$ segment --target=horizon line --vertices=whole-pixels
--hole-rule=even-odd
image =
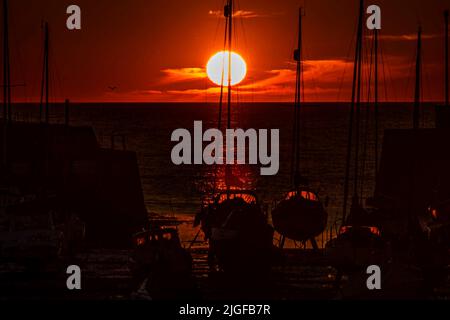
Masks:
[[[69,100],[69,104],[218,104],[218,102],[200,101],[106,101],[83,101]],[[293,104],[295,101],[241,101],[239,102],[232,102],[232,104]],[[302,104],[334,104],[332,103],[346,104],[353,103],[350,101],[306,101]],[[381,104],[391,103],[395,104],[414,103],[414,101],[410,100],[397,100],[393,101],[377,101]],[[18,101],[10,103],[13,105],[16,104],[41,104],[41,101]],[[429,100],[425,101],[421,101],[421,103],[431,104],[432,103],[439,105],[445,105],[444,101]],[[65,104],[66,101],[56,101],[48,103],[51,105],[58,104]],[[361,101],[361,104],[375,104],[375,102],[371,101]],[[5,104],[1,103],[2,107]]]

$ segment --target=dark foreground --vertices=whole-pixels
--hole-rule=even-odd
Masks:
[[[336,270],[328,266],[321,252],[294,250],[284,250],[284,261],[273,267],[271,273],[263,276],[257,274],[249,275],[226,275],[219,272],[209,273],[206,258],[206,250],[202,248],[192,249],[194,287],[191,291],[179,292],[171,292],[165,299],[216,301],[231,300],[315,300],[352,299],[419,299],[446,300],[450,298],[450,278],[433,290],[426,290],[419,271],[412,266],[389,265],[385,267],[382,291],[369,291],[366,286],[367,274],[357,273],[344,277],[340,284],[336,285]],[[0,300],[53,300],[57,301],[100,300],[152,300],[151,295],[142,287],[142,281],[133,278],[130,266],[129,254],[128,250],[99,250],[77,255],[73,261],[61,261],[39,269],[34,267],[32,271],[24,266],[15,264],[2,264],[0,271]],[[71,264],[80,265],[82,272],[82,290],[69,291],[66,286],[66,267]]]

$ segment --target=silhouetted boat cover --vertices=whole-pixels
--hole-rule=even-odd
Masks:
[[[317,195],[311,191],[303,190],[298,191],[293,191],[289,192],[284,200],[280,202],[272,212],[272,221],[276,231],[285,236],[291,239],[301,241],[305,241],[320,235],[326,227],[328,216],[324,208]]]
[[[261,270],[269,265],[271,256],[273,233],[273,229],[268,225],[266,217],[262,211],[255,194],[250,191],[236,190],[230,190],[219,193],[213,202],[204,207],[196,218],[196,223],[201,223],[203,231],[209,241],[210,249],[209,255],[210,265],[214,263],[213,259],[217,259],[218,266],[226,271],[232,270],[236,271],[256,267],[255,271]]]
[[[190,297],[194,288],[193,280],[191,276],[192,268],[192,258],[188,251],[183,248],[180,241],[177,229],[172,227],[168,228],[157,227],[135,234],[133,238],[135,247],[132,256],[132,269],[133,275],[138,282],[145,281],[145,287],[152,299],[186,298]]]
[[[240,185],[239,179],[233,175],[231,166],[227,164],[225,168],[225,177],[226,191],[216,191],[215,186],[212,199],[204,206],[196,217],[194,225],[201,224],[206,237],[209,241],[208,259],[210,268],[214,270],[216,266],[225,271],[241,272],[247,270],[257,271],[269,266],[273,237],[273,228],[268,224],[266,216],[263,212],[254,192],[243,190]],[[224,8],[224,16],[226,20],[224,43],[228,47],[229,57],[227,89],[227,129],[231,129],[231,106],[232,95],[231,72],[231,59],[233,31],[234,0],[228,0]],[[218,129],[221,129],[224,89],[224,82],[222,80],[219,107]],[[222,75],[224,80],[224,69]]]
[[[385,261],[385,243],[381,237],[379,231],[373,227],[346,227],[347,229],[341,231],[340,237],[332,240],[326,245],[326,255],[332,265],[342,271],[349,271],[355,269],[363,268],[372,265],[376,265]]]
[[[373,264],[379,265],[384,263],[388,260],[389,247],[382,231],[377,223],[378,212],[364,207],[362,200],[364,196],[362,191],[364,171],[360,171],[362,158],[359,150],[361,146],[360,131],[364,126],[368,130],[367,123],[362,123],[360,118],[362,70],[364,61],[363,51],[364,41],[364,0],[360,0],[359,9],[357,39],[355,50],[355,55],[352,88],[352,97],[350,113],[349,130],[344,186],[344,198],[342,224],[336,237],[328,242],[325,247],[325,253],[331,264],[339,270],[335,282],[339,282],[343,272],[349,272],[366,268]],[[370,69],[373,61],[375,65],[375,111],[378,108],[378,30],[373,30],[374,57],[370,56]],[[347,214],[347,207],[349,195],[350,180],[353,180],[353,195],[349,214]],[[377,110],[375,113],[375,155],[378,149],[378,140]],[[353,177],[349,176],[352,162],[354,163],[354,172]],[[367,141],[364,141],[364,150],[367,146]],[[375,160],[377,166],[377,154]],[[377,171],[375,167],[375,175]]]
[[[284,236],[294,240],[301,241],[311,240],[314,246],[316,246],[314,238],[319,235],[326,229],[328,216],[323,205],[320,201],[318,195],[305,186],[307,185],[300,176],[300,155],[301,145],[300,141],[301,113],[301,105],[303,97],[302,91],[302,72],[303,68],[302,63],[302,8],[299,9],[299,23],[298,46],[294,53],[294,59],[297,65],[293,126],[292,153],[292,178],[294,187],[276,207],[272,212],[272,220],[275,230]]]

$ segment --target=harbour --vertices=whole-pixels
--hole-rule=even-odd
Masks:
[[[450,139],[448,11],[435,7],[432,16],[441,15],[438,34],[426,34],[426,25],[418,22],[414,34],[399,39],[410,42],[411,63],[401,66],[411,71],[409,76],[396,69],[406,88],[394,89],[388,80],[393,57],[385,54],[393,35],[384,37],[380,21],[381,7],[354,0],[354,35],[346,58],[330,60],[331,69],[345,67],[340,77],[328,70],[316,79],[325,61],[312,59],[307,53],[313,29],[304,5],[289,7],[289,34],[294,42],[284,69],[267,69],[252,86],[250,76],[257,75],[239,37],[246,14],[238,0],[225,0],[220,10],[208,12],[217,22],[216,36],[220,45],[203,68],[158,69],[164,79],[148,90],[131,90],[148,96],[138,104],[118,99],[123,89],[109,78],[99,102],[53,99],[57,57],[53,55],[55,49],[63,50],[50,22],[41,21],[42,43],[39,95],[29,102],[26,94],[16,103],[12,89],[27,87],[17,84],[14,72],[19,55],[10,55],[11,18],[18,14],[7,0],[2,0],[3,44],[3,117],[0,126],[0,301],[224,301],[445,300],[450,299],[450,182],[449,154],[445,147]],[[153,95],[182,94],[204,92],[204,99],[148,102]],[[437,48],[438,40],[445,53],[438,64],[442,70],[425,65],[427,48]],[[424,89],[430,70],[434,76],[433,89],[442,88],[444,99],[425,99]],[[211,316],[214,310],[185,304],[184,313]],[[270,102],[273,91],[283,93],[283,102]],[[205,91],[191,88],[195,81],[205,81]],[[245,307],[229,311],[235,315],[253,312]],[[322,99],[311,99],[311,88],[322,92]],[[330,100],[325,86],[333,86],[334,100]],[[67,32],[82,32],[79,23]],[[255,89],[262,102],[252,100]],[[117,66],[136,59],[121,59]],[[79,6],[71,19],[82,13]],[[399,93],[403,99],[391,98]]]

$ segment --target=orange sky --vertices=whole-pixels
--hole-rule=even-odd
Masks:
[[[213,102],[217,100],[218,88],[207,79],[204,70],[209,57],[223,47],[224,19],[221,13],[224,0],[159,1],[137,0],[120,1],[100,0],[93,1],[13,0],[10,4],[11,47],[13,84],[27,84],[13,89],[13,98],[17,101],[35,101],[39,100],[42,57],[42,39],[41,20],[49,20],[51,36],[51,92],[52,102],[69,98],[73,101],[147,102],[172,101],[195,102]],[[297,11],[300,3],[307,9],[304,23],[306,101],[346,101],[350,100],[352,62],[358,0],[282,0],[236,0],[235,50],[245,58],[248,65],[248,77],[235,91],[243,101],[292,101],[295,78],[292,56],[297,32]],[[439,101],[443,99],[443,9],[450,6],[450,0],[385,0],[367,1],[382,7],[382,47],[385,62],[380,74],[381,100],[409,101],[413,97],[414,75],[415,36],[418,20],[422,23],[424,31],[424,100]],[[82,31],[68,31],[65,27],[66,7],[75,3],[82,8]],[[109,90],[109,86],[117,86],[115,91]]]

